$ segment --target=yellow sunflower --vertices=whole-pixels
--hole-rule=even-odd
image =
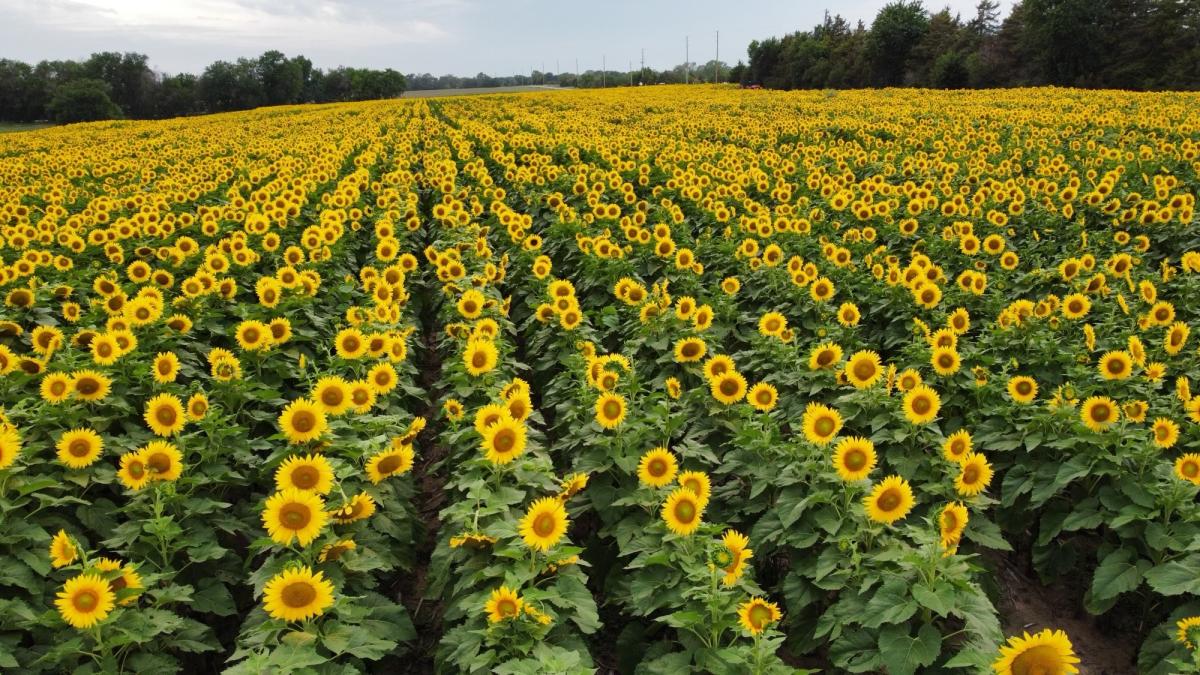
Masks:
[[[73,541],[65,531],[60,529],[53,539],[49,548],[49,553],[52,567],[59,568],[69,565],[78,558],[79,553]]]
[[[972,449],[973,445],[973,440],[969,432],[963,428],[949,435],[943,442],[942,449],[943,455],[947,460],[957,463],[961,463]]]
[[[165,441],[156,440],[137,450],[144,461],[146,469],[153,480],[173,481],[178,479],[182,473],[183,468],[182,461],[182,455],[175,445]]]
[[[188,418],[193,421],[198,421],[203,419],[207,414],[209,407],[209,401],[207,396],[202,393],[198,393],[192,395],[188,400],[186,405]]]
[[[1010,396],[1015,402],[1023,404],[1031,403],[1036,398],[1038,391],[1038,386],[1036,381],[1032,377],[1024,376],[1015,376],[1010,378],[1007,385],[1007,389]]]
[[[67,581],[57,596],[55,603],[63,619],[72,626],[78,629],[89,629],[105,619],[115,607],[115,596],[106,580],[96,574],[81,574]]]
[[[824,446],[831,442],[840,430],[843,423],[841,415],[834,409],[819,403],[809,403],[806,408],[802,420],[803,432],[807,440],[815,445]]]
[[[383,395],[389,393],[395,389],[398,384],[398,376],[395,369],[390,363],[382,362],[374,366],[368,371],[366,381],[371,384],[377,395]]]
[[[731,529],[726,531],[721,538],[724,551],[718,551],[717,565],[723,573],[723,584],[727,586],[733,585],[743,574],[747,563],[753,556],[753,550],[748,548],[749,540],[747,536]]]
[[[327,376],[318,379],[311,392],[311,399],[325,414],[335,416],[345,413],[352,405],[349,390],[349,383],[343,378],[336,376]]]
[[[703,508],[708,502],[711,491],[711,483],[707,474],[703,472],[691,470],[681,472],[677,478],[679,486],[690,490],[696,497]]]
[[[1079,672],[1076,666],[1079,662],[1068,636],[1061,630],[1045,629],[1033,636],[1026,632],[1023,637],[1010,637],[1006,645],[1000,646],[1000,656],[992,666],[997,675],[1023,675],[1036,673],[1040,675],[1072,675]]]
[[[1188,481],[1195,485],[1200,485],[1200,454],[1196,453],[1188,453],[1178,458],[1174,465],[1174,469],[1176,476],[1183,480]]]
[[[843,351],[841,347],[834,343],[823,343],[813,348],[809,357],[808,366],[810,370],[827,370],[834,369],[840,364],[843,355]]]
[[[931,365],[938,374],[942,376],[949,376],[959,371],[961,364],[961,359],[956,349],[952,347],[939,347],[933,350],[931,357]]]
[[[242,322],[236,327],[235,338],[240,348],[246,351],[259,351],[272,345],[272,333],[269,326],[262,322],[255,320],[247,320]]]
[[[494,370],[498,362],[498,351],[495,345],[491,340],[483,339],[477,339],[467,342],[463,352],[463,362],[470,376],[478,376]]]
[[[348,524],[368,518],[376,512],[376,503],[370,495],[361,491],[332,513],[333,520],[339,524]]]
[[[56,445],[58,460],[72,469],[82,469],[92,464],[98,459],[103,447],[103,442],[99,434],[90,429],[80,428],[63,433]]]
[[[942,510],[938,519],[941,547],[948,549],[952,549],[958,546],[969,519],[969,513],[966,507],[960,503],[949,503]]]
[[[303,621],[323,614],[334,602],[334,590],[332,585],[319,570],[316,574],[308,566],[301,566],[283,571],[270,579],[263,588],[263,607],[273,619],[289,622]]]
[[[0,423],[0,470],[6,469],[14,463],[21,453],[22,449],[22,441],[16,429]],[[4,421],[0,418],[0,422]]]
[[[762,412],[769,412],[776,407],[778,396],[778,391],[773,385],[764,382],[760,382],[751,387],[747,395],[747,400],[753,408]]]
[[[848,437],[840,440],[835,450],[833,462],[838,475],[843,481],[858,481],[867,477],[876,464],[877,459],[873,444],[870,440],[860,437]]]
[[[565,534],[569,523],[566,510],[562,501],[556,498],[546,497],[534,502],[519,523],[519,532],[526,546],[532,549],[544,552],[559,542]]]
[[[124,453],[120,458],[120,463],[117,477],[128,489],[136,491],[146,486],[153,478],[145,459],[144,453],[140,451]]]
[[[731,405],[738,402],[745,396],[747,389],[747,382],[741,374],[735,371],[730,371],[722,374],[710,380],[710,391],[712,396],[722,404]]]
[[[960,463],[960,471],[955,480],[956,491],[963,496],[975,496],[984,491],[989,485],[993,475],[993,470],[983,455],[975,452],[968,452],[962,459]]]
[[[102,334],[92,339],[90,346],[93,360],[97,365],[105,366],[114,364],[121,355],[122,350],[114,338],[111,334]]]
[[[688,536],[695,532],[701,525],[704,506],[695,493],[684,487],[680,487],[671,493],[666,499],[662,508],[662,517],[669,529],[674,533],[681,536]]]
[[[393,445],[389,449],[375,454],[368,461],[366,467],[367,475],[373,484],[377,484],[390,477],[405,474],[413,467],[414,453],[412,445],[408,444]]]
[[[674,455],[663,447],[657,447],[643,454],[638,466],[638,475],[640,483],[652,487],[662,487],[671,483],[675,478],[677,471],[677,462]]]
[[[837,319],[840,325],[847,327],[855,326],[859,323],[861,316],[859,309],[854,303],[846,302],[839,307],[837,315]]]
[[[105,573],[111,590],[117,598],[117,605],[126,606],[134,603],[143,587],[140,575],[134,566],[104,557],[100,557],[95,562],[95,568]],[[120,572],[114,576],[112,572]]]
[[[777,604],[754,596],[752,599],[741,604],[738,609],[739,624],[752,635],[757,635],[763,632],[767,627],[781,619],[782,614]]]
[[[318,405],[307,399],[297,399],[289,404],[282,412],[278,421],[282,432],[289,442],[293,444],[298,444],[313,440],[321,436],[325,432],[327,425],[325,413]]]
[[[330,562],[339,560],[346,552],[357,549],[357,543],[352,539],[345,539],[323,546],[318,556],[318,562]]]
[[[1200,616],[1191,616],[1180,619],[1176,624],[1177,632],[1176,637],[1176,641],[1182,644],[1189,650],[1195,649],[1194,645],[1192,641],[1193,633],[1197,627],[1200,627]]]
[[[64,401],[70,397],[72,390],[71,378],[63,373],[50,373],[44,376],[40,386],[40,394],[43,400],[50,403],[59,403]]]
[[[367,349],[366,339],[362,332],[354,327],[342,329],[335,337],[335,348],[337,353],[340,358],[350,360],[358,359],[363,356]]]
[[[153,363],[152,371],[154,379],[160,383],[167,383],[175,381],[179,371],[179,358],[174,352],[162,352],[157,355]]]
[[[1158,447],[1165,449],[1173,447],[1177,441],[1179,436],[1179,425],[1172,420],[1165,418],[1156,418],[1152,426],[1154,442]]]
[[[1101,432],[1119,420],[1120,413],[1117,404],[1110,398],[1103,396],[1092,396],[1085,400],[1080,409],[1080,419],[1091,431]]]
[[[324,501],[319,495],[313,492],[289,488],[278,492],[267,499],[261,518],[265,528],[273,541],[286,546],[296,539],[301,547],[306,547],[320,534],[329,517],[324,510]]]
[[[98,372],[90,370],[85,370],[72,373],[72,386],[75,396],[81,400],[90,402],[102,400],[107,396],[111,388],[111,380],[106,376]]]
[[[872,521],[890,524],[905,517],[914,505],[914,499],[911,487],[905,479],[894,475],[886,478],[874,487],[871,493],[864,498],[864,504],[868,516]]]
[[[481,447],[487,459],[494,464],[501,465],[509,463],[524,452],[527,443],[526,436],[527,431],[525,425],[514,420],[505,413],[496,422],[485,428],[482,434]]]
[[[860,389],[869,388],[879,381],[883,374],[883,369],[879,355],[873,351],[863,350],[857,352],[850,357],[845,368],[845,376],[852,385]]]
[[[691,363],[699,361],[705,356],[707,349],[705,342],[701,338],[690,337],[680,339],[675,343],[674,350],[674,360],[678,363]]]
[[[1132,358],[1128,352],[1122,351],[1111,351],[1104,354],[1097,365],[1101,376],[1107,380],[1119,380],[1128,378],[1132,373]]]
[[[145,409],[144,418],[148,426],[156,435],[166,437],[176,434],[182,430],[186,422],[184,407],[179,398],[171,394],[162,393],[154,397],[147,402]]]
[[[705,378],[710,381],[728,372],[736,370],[735,363],[731,357],[723,355],[716,355],[708,359],[703,366]]]
[[[315,492],[322,495],[328,494],[332,488],[334,473],[331,465],[323,455],[317,454],[293,455],[285,459],[276,470],[275,475],[276,488],[280,491],[291,488]]]
[[[517,592],[504,585],[491,592],[490,597],[485,604],[484,610],[488,617],[489,623],[498,623],[510,619],[518,618],[522,613],[524,604]]]
[[[594,408],[596,422],[605,429],[614,429],[622,423],[626,415],[626,402],[623,396],[614,393],[606,392],[597,398]]]
[[[936,391],[926,385],[921,384],[906,392],[903,401],[903,408],[906,419],[913,424],[925,424],[933,420],[937,415],[940,409],[940,398]]]

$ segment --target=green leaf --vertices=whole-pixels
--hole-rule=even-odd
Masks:
[[[864,614],[863,627],[874,628],[886,624],[893,624],[907,621],[918,609],[917,603],[910,597],[908,583],[900,578],[894,577],[880,587],[867,603]]]
[[[885,626],[880,632],[878,644],[883,661],[887,667],[889,675],[912,675],[918,668],[932,664],[936,659],[941,650],[942,635],[932,624],[923,624],[915,638],[909,634],[910,628],[907,624]]]
[[[939,585],[933,588],[923,584],[917,584],[912,589],[912,597],[924,607],[928,608],[940,616],[946,616],[954,609],[954,589]]]
[[[1200,576],[1200,556],[1193,555],[1183,559],[1164,563],[1146,571],[1145,578],[1150,587],[1162,595],[1171,596],[1194,592],[1196,587],[1196,581]]]
[[[1092,596],[1095,601],[1102,602],[1116,597],[1123,593],[1134,590],[1142,583],[1144,573],[1152,566],[1149,561],[1135,558],[1134,554],[1126,549],[1118,549],[1107,556],[1096,569],[1092,586]]]

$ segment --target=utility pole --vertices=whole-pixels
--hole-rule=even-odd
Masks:
[[[602,88],[606,87],[606,55],[602,55]]]
[[[640,67],[638,80],[640,85],[642,83],[645,74],[644,57],[644,48],[641,48],[641,54]]]
[[[633,82],[632,60],[629,63],[629,86],[632,86]]]
[[[719,83],[720,72],[719,49],[719,29],[716,32],[716,59],[714,63],[714,84]]]
[[[690,36],[685,36],[685,84],[689,83],[690,70],[689,59],[690,58],[689,53],[690,46],[689,41]]]

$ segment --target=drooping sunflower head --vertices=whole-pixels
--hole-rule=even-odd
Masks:
[[[677,462],[674,455],[663,447],[656,447],[643,455],[639,463],[638,470],[639,481],[643,484],[652,487],[662,487],[671,483],[675,478],[677,471]]]
[[[943,548],[950,549],[957,546],[966,527],[969,517],[969,513],[966,507],[960,503],[948,503],[939,514],[938,525],[939,523],[940,542]]]
[[[886,478],[875,486],[870,494],[865,497],[864,502],[868,517],[873,521],[888,524],[892,523],[905,517],[914,505],[914,499],[911,487],[905,479],[894,475]]]
[[[65,531],[60,529],[53,539],[49,548],[49,553],[52,567],[59,568],[69,565],[77,559],[79,554],[74,542],[71,538]]]
[[[1016,636],[1009,638],[1007,644],[1000,647],[1000,656],[992,665],[997,675],[1022,675],[1035,673],[1049,675],[1073,675],[1079,672],[1076,666],[1079,662],[1068,636],[1062,631],[1045,629],[1033,636],[1026,632],[1023,637]]]
[[[314,573],[308,566],[300,566],[282,572],[269,580],[263,588],[263,602],[265,611],[274,619],[288,622],[303,621],[323,614],[334,602],[334,590],[332,585],[320,571]]]

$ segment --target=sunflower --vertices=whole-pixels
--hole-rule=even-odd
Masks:
[[[707,360],[704,364],[703,368],[706,379],[710,381],[726,373],[736,370],[736,365],[732,358],[727,355],[715,355]]]
[[[394,445],[388,449],[375,454],[368,461],[366,467],[367,475],[373,484],[377,484],[390,477],[407,473],[413,466],[414,456],[413,447],[409,444]]]
[[[22,441],[16,429],[0,423],[0,470],[6,469],[14,463],[21,453],[22,449]]]
[[[1100,375],[1107,380],[1119,380],[1128,378],[1132,373],[1132,358],[1128,352],[1122,351],[1111,351],[1104,354],[1101,358],[1098,365]]]
[[[705,342],[701,338],[690,337],[680,339],[675,343],[674,350],[674,360],[678,363],[691,363],[699,361],[705,356],[707,349]]]
[[[594,408],[595,412],[595,420],[602,427],[606,429],[614,429],[622,423],[626,415],[626,402],[623,396],[613,393],[605,393],[597,398]]]
[[[1080,661],[1075,654],[1068,636],[1061,630],[1045,629],[1033,636],[1026,632],[1023,637],[1010,637],[1006,645],[1000,646],[1000,656],[992,665],[997,675],[1023,675],[1035,673],[1049,675],[1072,675],[1079,672],[1076,666]]]
[[[924,424],[933,420],[938,414],[940,407],[940,398],[936,391],[926,385],[921,384],[906,392],[903,401],[904,414],[907,420],[914,424]]]
[[[848,437],[840,440],[835,450],[833,462],[838,475],[843,481],[858,481],[867,477],[876,464],[877,459],[873,444],[870,440],[860,437]]]
[[[273,619],[289,622],[303,621],[323,614],[334,602],[334,590],[332,585],[319,570],[316,574],[307,566],[300,566],[282,572],[271,578],[263,588],[263,607]]]
[[[324,456],[319,454],[310,454],[305,456],[297,455],[288,456],[280,465],[275,472],[275,481],[277,489],[281,491],[291,488],[299,490],[311,491],[323,495],[328,494],[332,488],[334,473],[330,464]]]
[[[1194,630],[1200,625],[1200,616],[1191,616],[1180,619],[1176,624],[1177,632],[1176,637],[1176,641],[1182,644],[1189,650],[1195,649],[1192,639]]]
[[[59,403],[64,401],[70,396],[72,389],[70,377],[62,373],[50,373],[45,375],[40,385],[40,394],[43,400],[50,403]]]
[[[382,362],[374,366],[369,370],[366,378],[378,395],[383,395],[389,393],[395,389],[398,384],[398,377],[395,369],[390,363]]]
[[[145,462],[145,466],[153,480],[173,481],[178,479],[182,473],[182,453],[172,444],[166,441],[154,440],[138,450]]]
[[[807,440],[815,445],[824,446],[831,442],[840,430],[843,423],[842,418],[838,411],[823,404],[817,403],[809,403],[803,415],[803,432]]]
[[[495,345],[491,340],[483,339],[473,339],[467,343],[463,353],[463,362],[470,376],[478,376],[494,370],[498,362],[498,351]]]
[[[1065,317],[1072,320],[1076,320],[1085,317],[1090,310],[1092,302],[1083,294],[1076,293],[1066,296],[1062,301],[1062,312]]]
[[[843,355],[843,351],[841,347],[835,343],[823,343],[813,348],[810,354],[808,364],[809,370],[835,369],[840,363]]]
[[[939,347],[933,350],[931,357],[931,365],[938,374],[942,376],[949,376],[959,371],[961,364],[961,359],[956,349],[952,347]]]
[[[289,488],[278,492],[267,499],[261,518],[265,528],[273,541],[286,546],[296,539],[301,547],[306,547],[320,534],[329,517],[324,510],[324,500],[314,492]]]
[[[111,380],[106,376],[98,372],[90,370],[85,370],[72,373],[72,387],[76,396],[80,399],[89,402],[102,400],[107,396],[111,388]]]
[[[154,397],[147,402],[144,415],[144,419],[149,427],[156,435],[166,437],[176,434],[183,429],[186,421],[185,413],[183,405],[179,398],[171,394],[164,393]]]
[[[530,507],[520,522],[518,530],[526,546],[532,549],[545,552],[559,542],[565,534],[569,523],[566,510],[561,500],[551,497],[536,500]]]
[[[768,412],[775,408],[778,397],[778,391],[773,385],[764,382],[760,382],[751,387],[747,395],[747,400],[752,407],[762,412]]]
[[[1161,448],[1166,449],[1173,447],[1177,441],[1179,436],[1179,425],[1172,420],[1165,418],[1156,418],[1152,426],[1152,430],[1155,445]]]
[[[711,491],[711,483],[707,474],[700,471],[684,471],[677,476],[679,486],[691,490],[698,500],[702,508],[708,503]]]
[[[968,452],[962,459],[960,463],[960,471],[955,480],[956,491],[963,496],[975,496],[984,491],[990,483],[993,475],[993,470],[983,455],[975,452]]]
[[[787,319],[780,312],[768,312],[761,317],[758,324],[758,328],[761,335],[766,336],[779,336],[787,327]]]
[[[912,490],[908,482],[901,477],[893,475],[886,478],[874,487],[871,493],[863,499],[868,516],[872,521],[890,524],[905,517],[913,506],[914,500]]]
[[[98,458],[103,448],[103,442],[100,436],[91,429],[80,428],[63,433],[56,445],[58,460],[72,469],[82,469],[94,463]]]
[[[494,423],[486,427],[482,434],[481,448],[487,460],[497,465],[507,464],[523,453],[526,447],[526,426],[512,419],[505,413]]]
[[[188,418],[193,421],[198,421],[203,419],[207,414],[209,407],[209,401],[207,396],[202,393],[196,393],[189,398],[186,405]]]
[[[318,563],[330,562],[339,560],[346,552],[357,549],[357,543],[352,539],[345,539],[326,545],[322,547],[318,556]]]
[[[741,604],[738,609],[739,622],[744,629],[753,635],[759,635],[770,625],[781,620],[782,614],[777,604],[767,601],[760,597],[753,597],[752,599]]]
[[[349,393],[349,383],[343,378],[336,376],[327,376],[318,379],[311,392],[311,399],[325,414],[335,416],[343,414],[353,405]]]
[[[326,416],[322,409],[315,403],[307,399],[297,399],[289,404],[279,416],[278,422],[283,434],[291,444],[298,444],[313,440],[321,436],[327,428]]]
[[[942,452],[944,457],[948,460],[955,463],[961,463],[972,450],[973,440],[969,432],[964,429],[959,429],[944,440],[942,446]]]
[[[179,371],[179,358],[174,352],[162,352],[157,355],[153,363],[152,371],[154,379],[160,383],[167,383],[175,381]]]
[[[722,537],[723,551],[719,551],[717,555],[725,559],[716,561],[718,568],[724,573],[722,581],[724,585],[729,586],[734,584],[743,575],[747,561],[753,557],[753,550],[748,548],[749,540],[745,535],[731,529],[726,531]]]
[[[681,536],[692,535],[699,527],[702,520],[704,505],[693,491],[685,487],[680,487],[671,493],[666,499],[662,508],[662,517],[669,529],[674,533]]]
[[[375,391],[372,385],[368,382],[364,380],[357,380],[349,383],[349,398],[354,408],[354,413],[361,414],[368,412],[374,405],[377,399]]]
[[[745,396],[747,389],[747,382],[741,374],[735,371],[731,371],[722,374],[710,380],[710,391],[712,396],[722,404],[731,405],[741,400]]]
[[[235,338],[240,348],[246,351],[255,351],[264,349],[272,345],[272,333],[269,326],[262,322],[255,320],[247,320],[240,323],[237,327],[235,333]]]
[[[862,389],[873,386],[884,375],[879,355],[875,351],[863,350],[857,352],[851,356],[845,368],[846,379],[857,388]]]
[[[69,565],[78,558],[79,553],[73,541],[65,531],[60,529],[53,539],[49,548],[49,553],[52,567],[59,568]]]
[[[337,524],[349,524],[369,517],[376,512],[376,503],[370,495],[361,491],[333,512],[332,517]]]
[[[106,618],[115,606],[115,596],[106,580],[96,574],[81,574],[67,581],[61,591],[57,594],[56,605],[63,619],[72,626],[78,629],[89,629]]]
[[[340,358],[348,360],[352,360],[360,358],[367,351],[366,339],[362,332],[352,327],[343,329],[336,334],[335,339],[335,348],[337,353]]]
[[[517,592],[504,585],[491,592],[490,598],[486,601],[484,610],[488,617],[489,623],[499,623],[509,619],[514,619],[521,616],[524,604]]]
[[[1103,396],[1092,396],[1084,401],[1080,409],[1080,419],[1091,431],[1101,432],[1119,420],[1120,413],[1117,404],[1110,398]]]
[[[134,603],[143,586],[141,578],[135,567],[130,564],[122,564],[121,562],[104,557],[100,557],[95,562],[95,568],[105,573],[105,577],[110,577],[108,581],[110,589],[116,596],[124,596],[117,599],[117,604],[124,606]],[[120,572],[116,575],[112,575],[113,572]]]
[[[121,355],[121,350],[114,337],[109,334],[104,334],[96,337],[92,340],[90,345],[93,361],[98,365],[106,366],[114,364]]]
[[[1174,468],[1176,476],[1183,480],[1186,480],[1195,485],[1200,485],[1200,454],[1194,453],[1188,453],[1178,458],[1175,463]]]
[[[837,317],[839,324],[845,327],[855,326],[859,323],[861,316],[860,310],[854,303],[846,302],[841,305],[838,310]]]
[[[153,478],[148,466],[143,452],[139,451],[125,453],[121,456],[117,476],[121,483],[131,490],[137,491],[146,486]]]
[[[1036,381],[1032,377],[1026,376],[1015,376],[1010,378],[1007,385],[1007,389],[1010,396],[1015,402],[1023,404],[1029,404],[1036,398],[1038,391],[1038,386]]]
[[[640,483],[652,487],[662,487],[671,483],[675,478],[677,471],[677,462],[674,455],[663,447],[656,447],[645,453],[640,460],[638,467],[638,475]]]
[[[969,519],[969,513],[966,507],[960,503],[949,503],[942,510],[938,519],[940,538],[940,542],[943,548],[952,549],[958,545]]]

